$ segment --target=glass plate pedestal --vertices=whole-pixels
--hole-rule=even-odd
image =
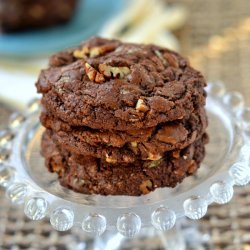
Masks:
[[[195,220],[202,218],[206,213],[209,205],[213,203],[224,204],[230,201],[233,196],[234,185],[247,185],[250,180],[250,108],[244,107],[244,101],[242,95],[236,92],[227,93],[223,84],[218,82],[208,85],[207,109],[209,120],[209,126],[208,130],[210,141],[206,148],[206,157],[196,175],[187,178],[175,188],[162,188],[141,197],[88,195],[76,193],[63,187],[58,183],[56,174],[48,173],[44,166],[44,160],[40,154],[40,141],[43,129],[39,123],[39,101],[34,101],[30,103],[25,114],[16,113],[12,115],[8,127],[0,133],[0,185],[6,188],[6,195],[14,204],[18,205],[31,220],[39,220],[48,217],[53,228],[60,231],[67,231],[74,226],[84,233],[92,235],[95,239],[95,249],[123,249],[121,245],[130,244],[147,244],[136,249],[154,249],[148,247],[157,234],[163,249],[185,249],[187,238],[192,244],[197,245],[201,243],[203,237],[194,237],[199,231],[187,237],[188,233],[184,233],[182,224],[185,217]],[[86,249],[84,245],[79,243],[79,249]]]

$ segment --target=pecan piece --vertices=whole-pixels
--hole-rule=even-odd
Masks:
[[[182,124],[177,125],[173,124],[174,125],[167,125],[158,130],[157,134],[155,136],[156,139],[162,142],[172,144],[170,145],[175,145],[175,144],[186,140],[188,135],[188,131],[186,129]]]
[[[89,57],[92,57],[90,58],[98,56],[101,54],[102,54],[102,53],[99,47],[94,47],[90,49],[89,52]]]
[[[130,149],[136,154],[138,154],[138,143],[134,141],[135,142],[131,142],[130,145]]]
[[[105,158],[106,162],[113,164],[117,163],[116,159],[112,158],[114,157],[108,155],[108,154],[105,155],[106,159]]]
[[[134,141],[135,142],[131,142],[131,146],[134,148],[137,148],[138,144],[138,143]]]
[[[95,57],[97,56],[106,54],[106,53],[114,50],[115,48],[115,46],[113,45],[101,45],[103,46],[99,46],[90,48],[86,46],[81,49],[78,49],[73,52],[73,55],[75,58],[82,59],[86,57],[91,57],[89,58]]]
[[[177,68],[179,67],[179,64],[177,60],[176,56],[173,56],[175,55],[168,53],[166,53],[165,52],[164,57],[167,61],[170,66]]]
[[[183,159],[186,160],[188,160],[188,156],[187,155],[183,155]]]
[[[143,112],[145,112],[149,110],[149,107],[145,104],[144,100],[140,99],[137,101],[136,108],[136,110]]]
[[[162,157],[162,156],[158,154],[154,154],[150,152],[148,152],[148,158],[147,159],[149,160],[156,161],[161,159]]]
[[[117,78],[118,76],[121,80],[123,78],[130,73],[130,69],[127,67],[115,67],[108,65],[104,64],[100,64],[99,67],[99,71],[107,77],[111,78],[112,77]]]
[[[145,162],[143,166],[149,168],[153,168],[157,167],[163,162],[163,158],[161,158],[161,159],[153,161]]]
[[[114,44],[110,44],[108,45],[104,45],[96,47],[90,48],[89,51],[89,56],[92,57],[98,56],[100,55],[104,55],[109,52],[113,51],[116,47]]]
[[[94,82],[101,83],[105,81],[104,75],[100,73],[94,68],[89,64],[87,63],[85,63],[85,70],[87,75],[90,80]]]
[[[172,156],[177,159],[180,158],[180,150],[175,150],[174,152],[173,150]]]
[[[168,63],[167,61],[159,50],[154,50],[155,53],[158,58],[159,58],[165,67],[166,65],[167,67]]]
[[[76,58],[81,59],[86,58],[87,54],[89,53],[89,49],[87,47],[83,47],[80,51],[80,49],[78,49],[73,52],[73,56]]]
[[[105,80],[105,79],[104,75],[103,75],[98,72],[97,73],[95,78],[95,82],[99,83],[103,83]]]
[[[151,181],[149,180],[145,180],[147,181],[143,181],[140,185],[140,191],[144,194],[148,194],[151,190],[153,185]]]
[[[188,174],[193,174],[197,169],[197,163],[193,160],[192,159],[188,168]]]

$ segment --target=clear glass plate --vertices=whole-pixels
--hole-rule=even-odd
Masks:
[[[107,229],[116,229],[122,234],[130,237],[136,235],[142,227],[153,225],[156,229],[163,230],[171,229],[175,225],[176,219],[186,216],[192,219],[199,219],[205,215],[209,204],[215,202],[222,204],[229,202],[233,195],[233,185],[246,185],[250,180],[250,173],[249,162],[250,148],[247,137],[250,122],[250,110],[244,107],[243,97],[238,93],[225,93],[224,87],[220,82],[208,87],[209,94],[206,107],[209,119],[208,133],[211,140],[206,147],[206,157],[196,175],[187,178],[175,188],[161,188],[147,195],[138,197],[89,195],[79,194],[60,186],[56,174],[49,173],[44,166],[44,160],[40,154],[40,143],[43,130],[38,121],[38,112],[33,112],[34,103],[30,106],[29,113],[13,117],[8,132],[13,136],[8,139],[7,135],[0,137],[0,145],[5,145],[2,149],[2,166],[0,170],[0,184],[6,187],[6,193],[12,202],[19,204],[24,203],[24,212],[30,218],[36,220],[49,216],[51,224],[55,229],[63,231],[67,230],[74,226],[80,226],[86,231],[100,235]]]

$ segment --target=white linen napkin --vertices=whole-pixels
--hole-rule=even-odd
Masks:
[[[1,70],[0,71],[0,96],[1,100],[2,100],[11,106],[15,107],[19,109],[23,109],[28,102],[32,99],[36,97],[38,97],[35,86],[36,77],[35,75],[31,75],[19,72],[12,72]]]

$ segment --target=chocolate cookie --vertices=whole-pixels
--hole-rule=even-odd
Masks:
[[[46,0],[0,0],[0,29],[6,32],[18,31],[30,29],[40,28],[52,26],[56,24],[60,24],[68,21],[71,17],[75,9],[78,0],[58,0],[54,1]]]
[[[49,132],[53,139],[58,145],[63,147],[72,153],[100,158],[110,163],[131,163],[139,159],[144,160],[159,160],[167,151],[178,150],[182,149],[193,143],[195,140],[199,139],[205,131],[207,124],[205,111],[203,108],[195,113],[191,114],[190,118],[186,120],[177,122],[172,122],[161,124],[156,127],[148,129],[145,131],[134,131],[130,134],[124,131],[106,131],[92,130],[86,127],[74,128],[68,128],[68,131],[63,124],[57,121],[51,120],[45,115],[41,115],[42,124],[44,124],[46,128],[53,130]],[[58,130],[59,127],[63,127],[66,131]]]
[[[207,136],[205,135],[193,144],[182,150],[176,155],[169,152],[163,159],[156,161],[138,161],[132,164],[125,164],[113,165],[96,158],[72,154],[65,150],[56,146],[46,131],[42,140],[42,153],[46,160],[46,165],[50,171],[58,173],[60,183],[64,186],[79,192],[87,194],[120,195],[137,195],[146,194],[155,189],[161,187],[174,187],[186,177],[195,173],[198,168],[200,163],[204,157],[205,153],[204,145],[207,140]]]
[[[146,194],[158,187],[174,187],[187,176],[195,173],[205,154],[204,146],[208,140],[206,133],[207,119],[204,107],[206,96],[204,89],[206,83],[201,74],[190,66],[179,54],[155,45],[143,45],[123,43],[119,41],[99,38],[92,38],[77,48],[61,52],[51,57],[48,69],[42,71],[36,84],[38,92],[42,94],[42,107],[41,122],[46,128],[42,141],[42,152],[49,170],[57,173],[61,184],[78,192],[89,194],[120,195],[137,195]]]
[[[156,126],[160,123],[187,118],[197,108],[205,104],[206,95],[204,89],[206,82],[200,73],[189,66],[188,62],[175,52],[153,45],[126,44],[119,41],[97,38],[93,38],[75,49],[63,52],[51,58],[49,68],[42,71],[36,85],[39,93],[43,94],[42,103],[49,113],[53,113],[54,117],[62,120],[72,126],[87,126],[94,129],[125,130],[143,129]]]

